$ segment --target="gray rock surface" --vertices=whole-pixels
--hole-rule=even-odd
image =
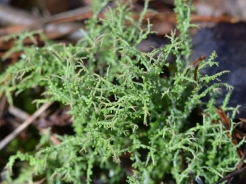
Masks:
[[[225,74],[222,76],[220,78],[222,82],[226,82],[235,87],[234,88],[229,105],[234,106],[241,105],[240,110],[240,114],[236,116],[239,117],[246,118],[246,23],[240,23],[236,24],[220,24],[215,27],[211,28],[204,28],[200,30],[197,34],[193,36],[193,45],[194,47],[192,57],[193,60],[203,55],[209,56],[213,51],[216,51],[217,55],[216,61],[219,62],[219,67],[206,68],[203,72],[209,74],[214,74],[224,70],[229,70],[232,72],[229,74]],[[222,89],[222,93],[217,101],[217,106],[221,105],[225,94],[227,93],[226,89]]]

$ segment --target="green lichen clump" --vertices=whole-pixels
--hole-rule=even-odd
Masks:
[[[163,48],[156,48],[147,53],[140,52],[136,46],[151,33],[149,24],[146,29],[139,27],[147,10],[147,3],[137,22],[131,18],[131,6],[123,5],[119,1],[116,9],[108,11],[107,17],[98,24],[98,20],[96,16],[104,3],[94,2],[95,17],[87,21],[88,32],[84,32],[84,38],[75,45],[66,46],[61,44],[46,43],[45,47],[27,46],[21,48],[26,56],[16,64],[8,68],[0,77],[0,83],[4,84],[0,90],[6,93],[11,103],[11,92],[19,92],[40,86],[46,88],[44,99],[35,100],[39,103],[56,101],[71,107],[70,113],[73,120],[74,135],[58,136],[62,143],[58,145],[42,146],[41,144],[35,154],[27,153],[18,153],[10,158],[6,167],[10,172],[17,159],[29,162],[28,168],[23,168],[17,179],[11,179],[10,175],[6,175],[9,182],[21,183],[34,181],[35,177],[46,178],[48,183],[68,182],[77,183],[92,183],[99,179],[105,183],[118,183],[124,181],[130,183],[159,183],[173,178],[178,183],[184,183],[191,180],[203,180],[207,183],[212,183],[218,180],[224,172],[232,171],[239,159],[235,147],[227,136],[221,124],[214,124],[214,120],[218,119],[214,109],[216,92],[220,86],[232,87],[227,84],[217,82],[210,84],[227,70],[211,76],[201,74],[200,70],[217,64],[214,60],[217,55],[213,52],[207,61],[202,61],[194,78],[194,67],[189,65],[189,61],[191,50],[191,40],[189,36],[191,4],[186,1],[175,0],[178,23],[179,36],[173,31],[168,37],[171,41]],[[169,68],[167,57],[175,54],[175,72],[169,74],[165,77],[161,77],[164,67]],[[202,122],[191,123],[191,111],[196,108],[202,108]],[[230,95],[228,95],[222,107],[226,110],[232,110],[235,115],[236,109],[226,107]],[[201,100],[206,95],[210,95],[210,100],[206,104]],[[11,75],[12,79],[6,82],[6,78]]]

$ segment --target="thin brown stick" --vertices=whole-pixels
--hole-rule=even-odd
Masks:
[[[6,102],[6,96],[4,95],[1,96],[1,93],[0,96],[0,118],[2,118],[4,111],[4,109],[7,103],[6,104],[7,100]],[[1,127],[1,123],[0,125]]]
[[[221,107],[219,107],[215,109],[219,116],[223,124],[227,130],[230,130],[231,126],[231,124],[228,118],[227,117],[227,116]]]
[[[231,173],[226,176],[214,184],[218,184],[223,182],[224,181],[229,180],[229,179],[238,175],[245,172],[246,171],[246,167],[244,167]]]
[[[227,117],[226,113],[224,111],[220,106],[219,108],[215,108],[215,109],[219,116],[222,122],[222,123],[227,130],[230,130],[231,128],[231,124],[228,118]],[[244,137],[242,136],[244,135],[240,136],[240,134],[239,130],[234,129],[231,136],[228,131],[227,133],[226,133],[228,137],[232,139],[233,144],[238,145],[239,142],[237,138],[240,137]],[[243,156],[243,152],[240,146],[238,149],[237,147],[237,151],[240,158],[244,157]]]
[[[198,62],[197,63],[196,67],[195,65],[194,75],[194,79],[196,82],[197,77],[198,69],[201,63],[206,57],[207,56],[201,56]]]
[[[245,20],[239,17],[225,16],[216,17],[210,16],[204,16],[195,14],[191,14],[190,17],[191,22],[205,22],[224,23],[234,23],[241,22],[239,21],[245,22]],[[163,21],[176,24],[177,20],[176,19],[176,13],[172,12],[167,12],[169,13],[163,12],[158,12],[148,11],[145,15],[144,19],[149,19],[151,23],[153,21],[154,21],[158,22]],[[140,15],[135,13],[132,17],[136,20],[138,20],[139,16]]]
[[[10,107],[9,108],[9,112],[13,115],[19,118],[23,121],[24,121],[30,117],[30,115],[29,114],[25,112],[20,109],[13,106],[12,106]],[[61,144],[59,143],[62,142],[58,139],[52,134],[50,134],[49,138],[51,142],[55,145]],[[43,128],[37,127],[38,130],[43,133],[47,132],[48,130],[47,128]]]
[[[191,63],[189,66],[195,66],[194,76],[194,80],[196,80],[196,76],[197,74],[196,73],[200,64],[206,57],[207,56],[203,55],[201,56]],[[184,76],[186,76],[188,73],[190,69],[191,68],[188,68]]]
[[[39,116],[51,105],[51,103],[48,103],[44,104],[31,116],[25,121],[17,128],[10,134],[6,137],[0,142],[0,150],[1,150],[13,139],[22,131],[29,125]]]
[[[18,9],[12,7],[6,6],[0,4],[0,21],[5,22],[9,24],[14,24],[14,26],[9,27],[0,29],[0,43],[5,41],[5,36],[10,34],[17,33],[24,31],[38,30],[43,29],[47,37],[51,39],[69,35],[76,37],[80,39],[83,35],[79,29],[83,28],[83,24],[76,22],[70,22],[76,20],[84,20],[88,18],[93,16],[93,14],[90,7],[83,7],[76,10],[71,11],[44,18],[40,17],[35,17]],[[62,24],[56,24],[60,21],[60,22],[66,22]],[[51,23],[55,21],[57,23]]]

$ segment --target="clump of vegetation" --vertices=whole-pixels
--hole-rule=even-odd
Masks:
[[[197,68],[190,65],[191,41],[189,36],[191,3],[180,0],[175,0],[179,35],[174,30],[168,37],[171,41],[163,48],[154,48],[151,52],[145,53],[139,51],[136,46],[152,32],[150,23],[146,29],[140,27],[147,9],[148,0],[138,22],[134,21],[131,17],[131,5],[121,5],[120,0],[116,9],[110,10],[105,19],[99,21],[97,16],[104,4],[99,1],[94,2],[95,17],[87,21],[88,32],[84,32],[84,38],[74,45],[55,44],[47,41],[44,47],[40,48],[34,45],[20,47],[25,54],[23,58],[0,75],[1,91],[7,94],[10,103],[12,103],[12,92],[17,93],[40,86],[45,88],[44,98],[35,101],[39,103],[56,101],[71,107],[70,113],[73,120],[74,135],[58,136],[62,143],[55,146],[48,142],[40,144],[35,154],[19,152],[11,157],[7,165],[7,182],[16,183],[32,182],[39,178],[46,178],[48,183],[68,182],[77,183],[92,183],[99,179],[104,183],[117,183],[125,181],[129,183],[155,183],[167,181],[171,178],[175,179],[176,183],[184,183],[191,180],[196,181],[203,180],[207,183],[212,183],[218,180],[224,172],[232,171],[239,160],[236,150],[221,124],[213,124],[218,118],[214,107],[219,87],[224,86],[231,90],[232,86],[216,81],[226,70],[211,76],[201,74],[200,70],[218,64],[214,61],[217,53],[212,53],[207,61],[203,60]],[[10,177],[11,170],[17,159],[28,162],[28,167],[24,168],[16,179]],[[202,109],[202,120],[195,124],[191,122],[191,112],[197,108]],[[163,77],[164,68],[170,67],[167,58],[171,55],[175,56],[175,70],[170,70],[169,74]],[[230,96],[230,92],[221,107],[226,111],[232,111],[232,119],[238,109],[226,107]],[[210,99],[207,103],[203,102],[202,98],[209,95]],[[24,39],[23,35],[18,39]]]

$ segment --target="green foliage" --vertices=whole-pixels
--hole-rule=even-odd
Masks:
[[[196,81],[194,77],[194,67],[188,65],[191,48],[191,42],[188,31],[190,27],[189,16],[192,7],[184,1],[177,0],[175,12],[177,12],[179,36],[173,31],[168,37],[171,43],[162,48],[157,48],[150,52],[144,53],[137,50],[136,46],[150,34],[150,24],[145,31],[140,27],[143,16],[147,9],[147,3],[139,21],[135,22],[131,17],[130,6],[120,5],[114,10],[110,10],[105,20],[101,20],[99,26],[96,16],[87,22],[88,33],[84,32],[84,38],[75,45],[59,45],[46,42],[46,47],[40,48],[35,46],[21,47],[25,54],[24,58],[14,65],[9,67],[0,77],[1,88],[0,92],[5,92],[8,96],[9,101],[12,102],[12,93],[42,86],[46,89],[44,98],[36,101],[40,103],[47,101],[57,101],[70,106],[73,119],[73,126],[75,134],[71,136],[58,136],[62,141],[60,145],[44,147],[41,145],[46,145],[43,139],[35,155],[28,153],[18,153],[10,158],[6,167],[10,172],[17,159],[29,163],[28,169],[23,169],[18,178],[14,180],[8,175],[8,181],[12,183],[32,182],[37,176],[46,178],[48,183],[68,182],[77,183],[91,183],[98,178],[105,183],[118,183],[123,180],[129,183],[156,183],[169,180],[165,178],[171,175],[179,184],[192,180],[205,179],[206,183],[213,183],[221,177],[223,173],[233,170],[238,159],[236,150],[221,124],[213,124],[218,118],[215,111],[215,97],[220,87],[225,86],[231,91],[231,86],[220,82],[210,83],[229,71],[223,71],[212,76],[204,75],[199,72],[203,69],[215,65],[216,53],[212,54],[207,61],[203,61],[198,69]],[[170,67],[166,57],[172,54],[176,55],[176,71],[165,78],[160,77],[163,72],[163,67]],[[202,121],[193,125],[190,119],[191,113],[194,108],[203,108]],[[226,107],[229,100],[229,94],[223,105],[224,110],[233,111],[232,119],[238,109]],[[102,7],[97,2],[94,11],[98,13]],[[209,95],[211,99],[206,103],[202,102],[202,98]],[[128,159],[129,165],[123,166],[124,159]]]

